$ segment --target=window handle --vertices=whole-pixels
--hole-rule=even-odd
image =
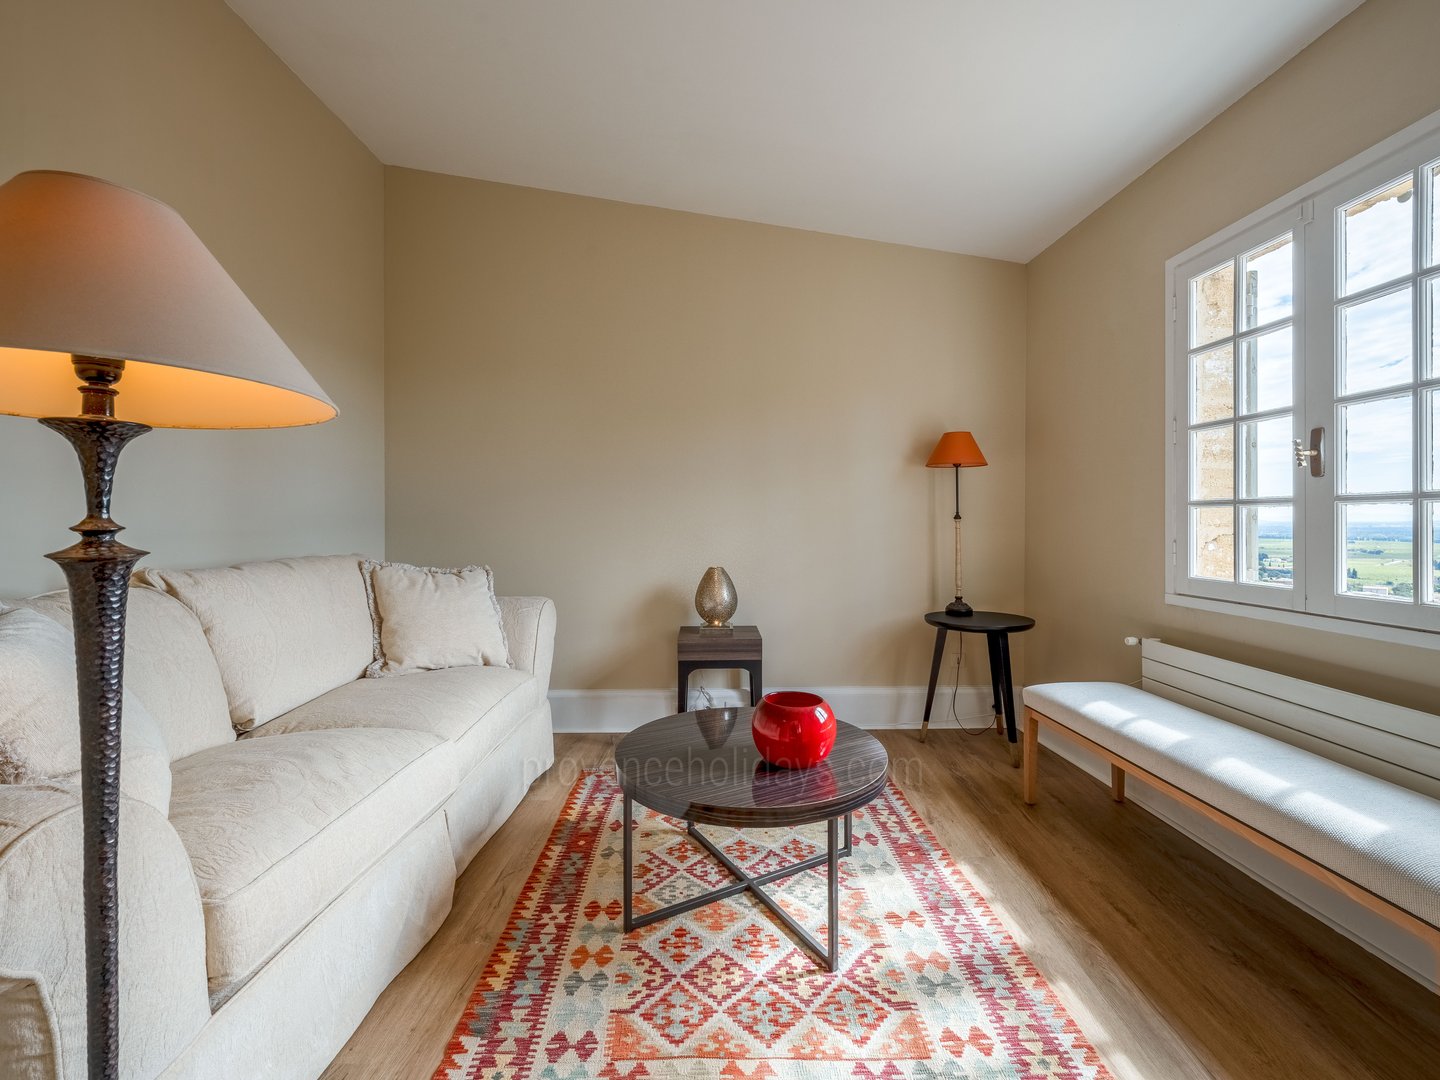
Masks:
[[[1294,440],[1294,454],[1297,468],[1304,468],[1308,464],[1311,476],[1317,478],[1325,476],[1324,451],[1324,440],[1325,428],[1315,427],[1310,430],[1309,449],[1305,448],[1301,440]]]

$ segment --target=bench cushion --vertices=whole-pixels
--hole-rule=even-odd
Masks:
[[[1440,927],[1440,801],[1288,744],[1122,683],[1072,682],[1032,685],[1023,691],[1025,705],[1103,746],[1114,753],[1430,923]]]

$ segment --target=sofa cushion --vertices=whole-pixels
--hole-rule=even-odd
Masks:
[[[127,604],[124,685],[145,705],[161,730],[171,761],[235,740],[227,700],[214,654],[195,615],[175,599],[153,588],[131,587]],[[19,603],[70,627],[70,596],[65,590],[29,598]]]
[[[472,665],[510,666],[500,607],[495,595],[492,570],[485,566],[445,569],[416,567],[409,564],[367,561],[362,566],[375,633],[373,662],[367,667],[366,676],[377,677]]]
[[[21,607],[0,611],[0,783],[36,783],[47,780],[72,779],[78,782],[81,759],[79,716],[73,637],[68,629],[39,612]],[[151,805],[164,815],[168,811],[171,787],[170,756],[156,722],[136,696],[126,690],[121,704],[121,793]]]
[[[1022,691],[1026,706],[1064,725],[1152,773],[1434,925],[1440,925],[1440,801],[1251,730],[1121,683],[1075,682],[1029,686]]]
[[[315,556],[250,563],[216,569],[187,571],[142,569],[135,580],[162,590],[180,600],[198,617],[217,660],[234,728],[243,732],[359,676],[373,658],[373,630],[358,556]]]
[[[464,776],[514,730],[524,716],[539,704],[536,678],[528,673],[508,668],[488,667],[464,667],[414,673],[390,678],[357,680],[329,692],[254,730],[251,739],[300,731],[342,728],[392,728],[427,732],[454,743],[457,773]]]
[[[300,930],[448,798],[457,783],[452,754],[439,737],[418,731],[374,729],[299,732],[274,738],[240,740],[175,762],[171,821],[190,855],[205,914],[207,963],[212,1001],[218,1006]]]

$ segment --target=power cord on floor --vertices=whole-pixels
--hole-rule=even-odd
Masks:
[[[984,727],[973,730],[967,728],[958,713],[958,690],[961,683],[964,640],[964,635],[954,635],[958,639],[956,657],[956,674],[952,690],[951,712],[959,730],[968,735],[976,736],[988,733],[993,730],[993,725],[988,721]]]
[[[695,687],[695,691],[703,698],[707,709],[715,709],[716,707],[714,700],[707,688],[701,683]]]

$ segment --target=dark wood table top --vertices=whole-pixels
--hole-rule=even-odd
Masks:
[[[691,625],[680,627],[677,636],[677,655],[680,660],[693,659],[702,660],[735,659],[755,660],[761,657],[763,643],[758,627],[753,625],[734,626],[729,628],[712,628]]]
[[[623,737],[615,751],[616,774],[622,790],[638,802],[657,811],[692,822],[738,827],[796,826],[839,817],[870,802],[884,789],[889,758],[882,744],[869,733],[840,721],[835,746],[824,762],[807,769],[779,769],[766,764],[755,747],[751,733],[752,708],[739,707],[682,713],[650,722]]]
[[[968,616],[951,615],[942,610],[926,613],[925,620],[930,625],[960,632],[1022,632],[1034,628],[1035,620],[1027,616],[1009,613],[977,610]]]

